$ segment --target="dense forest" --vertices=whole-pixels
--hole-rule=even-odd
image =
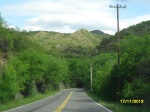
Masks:
[[[118,68],[117,59],[117,39],[116,35],[112,36],[96,30],[91,32],[83,29],[71,34],[64,34],[56,32],[36,31],[21,31],[18,29],[13,29],[8,27],[7,24],[1,16],[0,19],[0,104],[2,104],[15,99],[18,94],[23,97],[35,95],[39,92],[43,93],[48,90],[59,89],[59,85],[62,84],[67,88],[72,87],[82,87],[88,90],[90,89],[90,65],[92,62],[93,68],[93,92],[98,95],[105,99],[113,101],[118,101],[118,95],[120,99],[141,99],[145,100],[144,105],[149,106],[150,102],[150,96],[149,98],[150,90],[150,31],[150,24],[149,26],[150,21],[143,22],[125,29],[120,32],[121,36],[121,63]],[[118,77],[119,79],[120,91],[118,91]]]

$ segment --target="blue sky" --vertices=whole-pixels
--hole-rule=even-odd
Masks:
[[[7,22],[10,28],[11,27],[17,27],[23,30],[23,29],[28,31],[31,30],[33,31],[38,30],[54,31],[67,33],[71,33],[75,31],[83,28],[89,30],[89,31],[94,30],[100,30],[110,34],[114,34],[117,30],[116,25],[116,9],[114,8],[109,8],[109,5],[114,5],[118,4],[124,6],[125,4],[127,8],[119,10],[120,14],[120,28],[122,29],[141,22],[144,21],[150,20],[150,1],[148,0],[1,0],[0,5],[0,11],[1,15]]]

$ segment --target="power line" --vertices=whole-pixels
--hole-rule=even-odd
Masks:
[[[110,4],[110,8],[116,8],[117,10],[117,26],[118,40],[118,100],[119,100],[120,86],[119,78],[120,72],[120,37],[119,24],[119,9],[122,8],[126,8],[126,4],[125,6],[118,5],[118,4],[115,6],[111,6]]]

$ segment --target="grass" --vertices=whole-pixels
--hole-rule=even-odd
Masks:
[[[138,104],[134,106],[128,106],[119,102],[118,104],[118,102],[114,102],[103,100],[102,99],[102,98],[95,94],[94,93],[86,92],[86,94],[94,100],[110,110],[112,110],[114,112],[150,112],[150,107],[139,106],[139,104]]]
[[[6,110],[7,110],[20,106],[30,103],[37,101],[50,96],[55,94],[59,91],[57,90],[52,90],[54,91],[49,91],[45,93],[41,94],[43,93],[38,93],[37,95],[24,98],[19,100],[15,100],[8,102],[4,104],[0,104],[0,112]]]

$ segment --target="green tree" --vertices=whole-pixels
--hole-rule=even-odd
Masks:
[[[74,87],[89,87],[90,70],[90,60],[84,57],[85,58],[73,58],[69,59],[69,74],[68,72],[71,82],[71,86]]]
[[[47,59],[48,59],[47,62],[47,70],[45,74],[44,75],[44,79],[47,85],[49,85],[55,88],[56,89],[58,89],[59,83],[63,82],[64,80],[65,82],[65,78],[66,80],[68,76],[67,75],[68,68],[67,65],[66,61],[62,59],[56,58],[52,56],[48,56]]]
[[[144,104],[149,104],[150,100],[148,97],[148,94],[150,94],[150,85],[149,81],[150,77],[150,72],[149,67],[150,63],[149,59],[150,51],[150,35],[146,35],[141,37],[135,36],[132,35],[126,39],[123,40],[121,45],[122,49],[122,56],[121,69],[121,73],[122,81],[124,82],[123,89],[123,96],[126,98],[137,98],[146,100],[146,103]]]
[[[114,89],[115,88],[112,88],[112,84],[113,84],[117,81],[115,81],[112,78],[111,80],[112,75],[111,77],[110,73],[113,68],[113,67],[116,63],[116,54],[114,53],[103,53],[99,55],[94,57],[93,60],[93,91],[102,96],[103,98],[112,99],[112,92],[115,91],[111,89]],[[113,83],[112,82],[112,79],[114,81]],[[110,93],[111,90],[111,94]]]

